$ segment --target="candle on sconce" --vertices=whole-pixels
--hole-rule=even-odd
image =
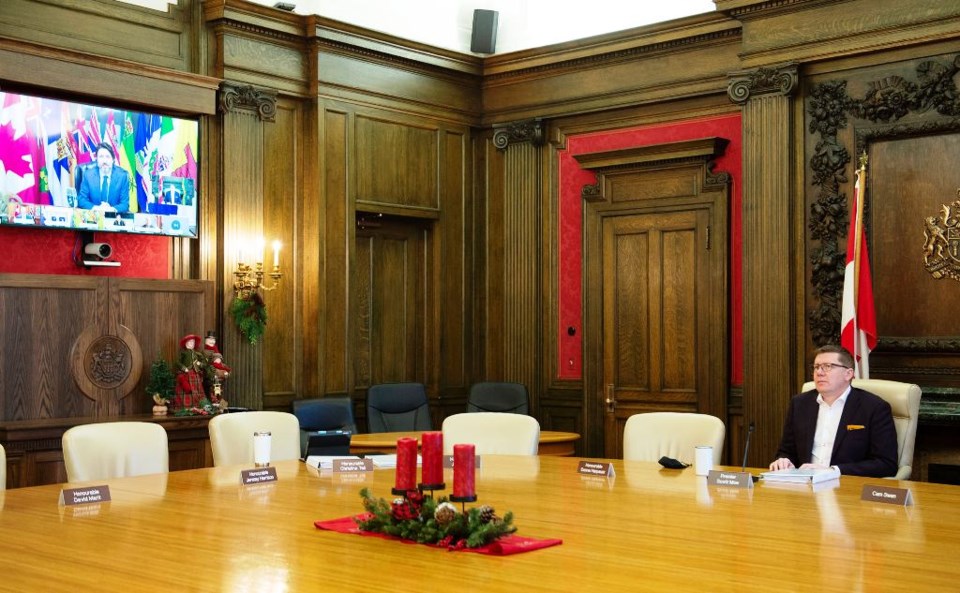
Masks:
[[[273,250],[273,265],[274,269],[279,268],[279,259],[281,246],[281,242],[278,240],[274,240],[272,244]]]
[[[417,455],[417,443],[416,439],[408,437],[403,437],[397,440],[397,461],[394,494],[401,494],[411,490],[416,490],[417,486],[416,481]]]
[[[425,488],[432,486],[438,486],[443,484],[443,465],[442,461],[443,441],[443,436],[442,432],[435,431],[433,432],[425,432],[422,436],[422,483]]]
[[[455,444],[453,448],[454,462],[453,461],[454,479],[452,498],[466,500],[475,498],[475,446],[472,444]]]
[[[257,242],[257,258],[256,262],[262,264],[264,260],[264,255],[266,243],[265,239],[261,236]]]

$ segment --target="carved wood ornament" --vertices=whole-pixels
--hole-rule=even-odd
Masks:
[[[734,103],[744,103],[752,96],[775,93],[782,95],[790,95],[796,87],[798,82],[797,66],[792,63],[779,66],[771,67],[763,67],[753,70],[731,73],[731,78],[727,89],[728,95]]]
[[[277,107],[277,92],[257,88],[250,85],[241,86],[226,82],[221,85],[219,99],[219,108],[222,113],[237,112],[253,112],[263,121],[275,122]]]
[[[960,199],[950,204],[943,204],[939,215],[925,217],[924,267],[934,279],[952,278],[960,282]],[[960,188],[956,194],[960,197]]]
[[[730,174],[726,172],[712,172],[716,158],[722,156],[729,141],[723,138],[710,137],[700,139],[594,153],[588,153],[574,156],[582,168],[594,171],[597,175],[597,183],[584,185],[581,190],[581,198],[588,202],[597,202],[605,200],[604,191],[604,175],[611,172],[642,167],[655,167],[668,163],[672,164],[689,163],[704,163],[704,172],[703,185],[707,187],[714,186],[724,186],[730,182]]]
[[[853,98],[846,93],[847,80],[836,80],[814,85],[806,102],[809,132],[817,137],[815,149],[809,163],[813,185],[818,188],[816,200],[810,206],[808,228],[812,246],[810,256],[812,293],[817,304],[810,312],[808,321],[813,341],[817,346],[835,341],[840,329],[842,287],[846,255],[841,246],[848,224],[847,195],[841,188],[852,181],[845,174],[852,155],[865,152],[870,140],[925,135],[948,131],[960,131],[960,123],[955,119],[942,119],[909,124],[896,123],[907,115],[930,111],[949,118],[960,116],[960,97],[954,79],[960,68],[960,55],[947,64],[933,60],[925,61],[917,65],[915,82],[899,76],[890,76],[871,82],[862,98]],[[886,125],[856,131],[854,151],[850,151],[838,137],[838,131],[847,127],[851,119]],[[944,340],[934,350],[955,351],[957,345]],[[880,343],[900,349],[910,349],[907,344],[881,339]]]
[[[494,126],[493,144],[498,150],[505,150],[510,143],[530,142],[535,146],[540,146],[544,139],[543,124],[541,119],[537,118],[535,119],[527,120]]]

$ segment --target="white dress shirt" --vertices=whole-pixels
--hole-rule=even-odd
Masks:
[[[850,386],[831,404],[826,403],[819,393],[817,399],[819,407],[816,429],[813,443],[811,463],[830,466],[831,457],[841,417],[846,400],[851,390]]]

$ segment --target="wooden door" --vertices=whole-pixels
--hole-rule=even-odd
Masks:
[[[604,404],[604,454],[609,458],[622,457],[622,426],[631,414],[650,411],[696,412],[705,406],[709,380],[709,341],[708,313],[712,300],[725,298],[723,293],[711,289],[711,257],[709,241],[710,211],[702,207],[687,210],[606,216],[601,223],[602,301],[601,343],[603,364],[600,375]]]
[[[359,218],[356,236],[356,258],[352,292],[356,314],[352,358],[354,366],[354,384],[358,397],[365,397],[365,391],[370,385],[391,382],[424,382],[424,300],[427,223],[399,218],[379,217],[366,222]]]

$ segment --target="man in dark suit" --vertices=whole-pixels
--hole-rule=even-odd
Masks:
[[[882,477],[894,476],[897,470],[897,438],[890,405],[879,396],[851,386],[854,375],[852,355],[840,346],[824,346],[816,351],[813,376],[816,389],[792,397],[784,427],[782,439],[775,460],[770,465],[771,470],[787,469],[796,467],[818,469],[837,467],[842,474]]]
[[[106,143],[101,143],[97,146],[96,159],[96,167],[85,170],[81,180],[78,196],[78,207],[86,209],[97,209],[120,213],[129,212],[130,198],[130,179],[128,173],[123,169],[115,165],[115,157],[112,147]]]

